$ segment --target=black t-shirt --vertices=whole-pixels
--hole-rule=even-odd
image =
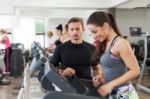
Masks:
[[[63,43],[59,40],[56,40],[55,43],[56,47],[57,46],[61,44]]]
[[[74,44],[70,41],[68,41],[56,47],[55,51],[54,52],[53,56],[50,61],[54,66],[59,66],[60,64],[60,68],[64,69],[68,67],[70,67],[74,69],[75,69],[77,77],[82,78],[91,78],[91,65],[95,66],[99,63],[93,64],[92,63],[92,56],[95,49],[94,46],[84,41],[80,44]]]

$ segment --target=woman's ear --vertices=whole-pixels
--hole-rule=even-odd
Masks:
[[[103,28],[108,29],[109,28],[109,24],[106,22],[103,24]]]
[[[103,31],[107,33],[109,30],[109,24],[106,22],[105,22],[102,27]]]

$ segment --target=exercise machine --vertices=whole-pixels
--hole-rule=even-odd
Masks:
[[[68,93],[56,92],[52,92],[52,91],[48,93],[46,93],[43,97],[43,99],[106,99],[104,98],[96,97],[92,96],[88,96],[79,94],[75,94],[74,92],[74,94]]]
[[[10,85],[11,81],[7,79],[7,75],[9,74],[3,74],[3,69],[5,65],[4,61],[5,49],[0,49],[0,85]]]
[[[142,64],[141,65],[141,73],[139,79],[138,78],[137,89],[138,89],[142,90],[148,93],[150,93],[150,87],[149,87],[142,85],[142,81],[144,74],[145,70],[147,66],[146,62],[149,61],[150,61],[150,58],[148,57],[150,52],[149,53],[150,49],[150,34],[146,33],[144,39],[144,59]]]
[[[51,64],[50,65],[49,60],[47,56],[45,56],[45,53],[39,45],[35,42],[34,43],[35,47],[38,53],[36,56],[39,56],[34,59],[33,57],[33,62],[31,64],[29,68],[30,72],[30,76],[31,76],[35,75],[37,71],[43,71],[42,75],[40,79],[41,79],[40,81],[42,86],[51,86],[53,83],[53,85],[55,88],[56,89],[49,88],[47,92],[43,97],[42,99],[60,99],[58,98],[65,99],[69,99],[67,98],[76,99],[101,99],[95,88],[92,86],[92,82],[89,80],[83,79],[79,79],[75,76],[71,77],[64,77],[60,76],[57,72],[57,68]],[[44,89],[46,88],[44,87],[43,87]],[[57,89],[58,87],[59,91]],[[90,90],[93,89],[92,91]]]

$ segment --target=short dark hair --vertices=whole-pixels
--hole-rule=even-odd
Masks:
[[[79,22],[80,22],[83,28],[84,28],[83,21],[83,19],[78,17],[73,17],[67,22],[68,26],[70,23]]]

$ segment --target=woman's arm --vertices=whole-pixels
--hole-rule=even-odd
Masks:
[[[128,41],[123,39],[119,39],[116,43],[116,51],[117,51],[119,55],[125,63],[128,69],[128,71],[120,77],[115,79],[116,80],[111,81],[110,84],[114,87],[116,87],[127,82],[131,80],[140,74],[140,69],[138,63],[134,54],[130,45]]]

